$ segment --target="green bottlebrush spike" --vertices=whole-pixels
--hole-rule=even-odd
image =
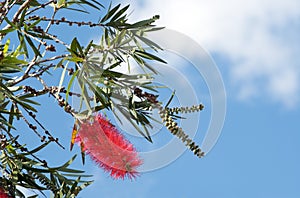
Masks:
[[[190,107],[178,107],[170,108],[166,108],[167,111],[173,113],[177,114],[180,113],[191,113],[196,111],[197,112],[202,111],[204,109],[204,105],[202,104],[198,104],[200,105],[195,106],[197,105],[194,105]]]
[[[195,111],[199,111],[203,110],[204,106],[201,104],[197,106],[193,105],[192,107],[186,107],[177,108],[179,107],[171,108],[167,108],[163,109],[163,107],[158,105],[154,107],[159,109],[159,114],[166,127],[171,133],[179,138],[194,154],[200,158],[204,156],[205,153],[201,150],[199,146],[194,142],[189,137],[183,130],[181,127],[178,127],[178,124],[175,122],[170,114],[175,113],[190,113]]]

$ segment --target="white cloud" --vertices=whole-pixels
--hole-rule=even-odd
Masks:
[[[232,63],[229,67],[230,78],[237,90],[237,98],[243,99],[250,99],[253,97],[267,97],[276,102],[280,102],[287,107],[294,107],[299,100],[300,70],[300,62],[298,56],[300,49],[300,38],[296,32],[300,32],[300,23],[298,22],[300,18],[300,0],[275,1],[269,0],[229,0],[225,1],[219,0],[187,0],[183,1],[177,0],[144,0],[142,1],[129,2],[134,9],[132,16],[134,18],[146,18],[155,14],[159,14],[162,18],[158,23],[171,29],[177,30],[188,35],[197,41],[210,52],[219,53],[226,57]]]

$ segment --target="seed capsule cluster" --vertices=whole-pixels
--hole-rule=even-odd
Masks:
[[[184,131],[181,127],[178,126],[178,125],[173,119],[170,114],[172,109],[175,113],[177,109],[177,112],[188,112],[190,108],[195,110],[193,112],[197,110],[203,109],[203,105],[197,107],[185,108],[181,110],[179,109],[181,108],[176,109],[176,108],[171,109],[167,108],[164,108],[161,106],[158,107],[160,116],[162,120],[167,128],[171,133],[179,138],[194,154],[200,158],[204,156],[205,154],[195,142],[191,139],[189,137]]]
[[[78,26],[78,27],[82,26],[97,27],[97,26],[99,27],[103,26],[103,24],[97,23],[93,23],[89,21],[90,22],[80,21],[82,22],[78,21],[70,21],[68,20],[64,17],[63,17],[60,19],[51,19],[44,17],[40,18],[44,21],[48,21],[52,24],[58,25],[62,23],[69,24],[67,25],[72,26],[74,24]]]
[[[63,17],[59,19],[55,19],[44,17],[46,16],[41,17],[37,15],[32,15],[26,20],[40,20],[49,22],[53,25],[60,25],[62,23],[70,25],[68,26],[77,25],[78,27],[82,26],[97,27],[105,26],[103,24],[90,22],[91,21],[85,22],[87,21],[72,21],[68,20],[64,17]]]
[[[143,90],[137,87],[135,87],[134,90],[134,95],[138,96],[137,97],[146,99],[148,101],[153,104],[157,104],[158,102],[157,98],[158,96],[159,95],[155,95],[147,92],[143,92]]]

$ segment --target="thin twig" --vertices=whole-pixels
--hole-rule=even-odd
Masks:
[[[1,9],[4,8],[5,10],[5,12],[3,13],[1,13],[1,16],[0,23],[1,25],[4,19],[7,15],[10,10],[11,7],[9,7],[9,3],[7,0],[4,5],[3,3],[3,7],[2,5]],[[16,2],[16,0],[12,3],[14,5]]]
[[[70,48],[70,46],[66,43],[60,40],[56,37],[46,32],[44,32],[45,35],[50,37],[50,38],[56,42],[61,44],[65,46],[66,48]]]
[[[18,11],[17,11],[13,17],[12,21],[13,23],[17,21],[19,17],[19,16],[23,10],[27,7],[31,0],[26,0],[21,6]]]
[[[24,75],[19,77],[19,78],[16,79],[11,82],[8,82],[8,84],[12,85],[12,86],[17,84],[29,78],[30,77],[34,77],[38,76],[34,74],[29,75],[30,70],[36,65],[40,65],[39,64],[47,62],[52,61],[63,58],[68,57],[67,53],[62,55],[56,56],[49,58],[34,62],[30,62],[26,70],[25,71]],[[52,67],[50,67],[45,67],[43,72],[41,73],[43,73],[48,69]],[[39,76],[42,74],[37,75]]]
[[[26,36],[30,37],[39,43],[41,44],[39,45],[43,44],[41,45],[47,45],[45,41],[44,43],[43,39],[41,40],[40,40],[33,36],[29,34],[23,30],[20,31],[26,35]],[[34,62],[33,60],[32,62]]]
[[[48,137],[50,141],[53,141],[59,146],[63,149],[65,149],[65,147],[61,144],[58,142],[58,138],[54,138],[48,130],[35,118],[37,117],[31,116],[38,125],[43,129],[45,134],[49,136],[50,137]],[[27,115],[31,115],[31,114],[26,108],[25,111],[29,114]]]
[[[47,34],[52,24],[50,23],[52,22],[49,22],[44,32],[46,34]],[[54,19],[57,12],[57,8],[56,10],[55,8],[51,18]],[[36,61],[37,57],[38,59],[37,55],[35,55],[32,61]],[[42,43],[40,43],[37,49],[38,49],[39,52],[42,44]],[[44,39],[41,40],[44,41]]]
[[[13,23],[17,22],[19,17],[19,16],[26,7],[28,7],[28,3],[29,4],[31,0],[26,0],[20,7],[13,17],[14,18],[10,21]],[[12,27],[10,26],[12,25],[8,24],[1,30],[6,30],[10,28]],[[2,39],[5,34],[0,34],[0,40]]]
[[[37,7],[32,10],[29,11],[25,14],[27,15],[31,14],[36,11],[42,8],[44,8],[48,5],[55,2],[56,1],[52,0],[50,1],[45,3],[40,5],[40,6]]]
[[[53,90],[51,92],[50,90],[50,95],[54,97],[58,102],[59,106],[63,107],[65,111],[65,112],[69,113],[72,117],[75,117],[75,114],[73,109],[70,104],[66,101],[64,99],[60,94],[57,94],[57,92]],[[44,89],[49,89],[49,88],[46,84],[44,80],[38,76],[39,77],[35,77],[40,81],[40,83],[43,85]]]

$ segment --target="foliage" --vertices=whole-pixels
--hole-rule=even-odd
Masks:
[[[159,72],[151,65],[152,61],[167,63],[157,56],[156,52],[161,49],[158,45],[147,38],[147,32],[156,31],[162,29],[153,25],[159,16],[132,23],[128,19],[129,5],[123,7],[119,4],[114,6],[110,5],[106,12],[103,5],[95,0],[51,0],[43,3],[38,0],[8,0],[0,3],[0,48],[0,104],[1,166],[0,185],[10,196],[25,197],[15,186],[38,190],[43,194],[48,191],[52,192],[54,197],[75,197],[80,191],[92,182],[81,178],[87,177],[82,171],[69,168],[75,157],[59,167],[50,167],[45,159],[37,158],[37,153],[52,143],[64,149],[58,138],[48,131],[38,119],[37,98],[43,96],[48,95],[54,98],[62,109],[74,118],[75,122],[71,147],[74,143],[77,129],[83,121],[91,118],[97,112],[104,110],[112,111],[118,117],[122,113],[141,135],[151,142],[152,140],[147,128],[151,127],[152,118],[151,111],[157,107],[161,112],[162,120],[173,134],[184,138],[183,142],[200,158],[204,154],[199,147],[186,136],[181,128],[178,128],[174,119],[180,118],[175,110],[170,110],[168,106],[172,97],[165,107],[157,99],[157,87],[152,83],[153,75]],[[63,39],[65,35],[56,35],[53,26],[69,26],[69,28],[88,28],[101,29],[102,33],[101,43],[90,41],[85,47],[76,36],[69,42]],[[41,141],[41,145],[34,149],[28,149],[26,144],[19,144],[18,139],[18,130],[14,124],[15,120],[22,120],[28,127]],[[88,16],[88,11],[93,9],[99,10],[100,16],[99,20],[95,22],[70,20],[65,17],[57,18],[58,14],[63,13],[69,10],[78,14]],[[127,65],[129,72],[133,61],[144,71],[139,74],[125,74],[118,69]],[[59,85],[44,79],[55,72],[59,70],[60,78]],[[81,105],[75,109],[70,103],[71,97],[78,97]],[[203,110],[203,106],[194,106],[193,111]],[[79,86],[79,93],[71,91],[74,86]]]

